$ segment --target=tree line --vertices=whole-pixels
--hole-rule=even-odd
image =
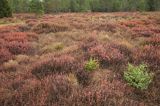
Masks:
[[[95,12],[106,12],[125,11],[156,11],[160,10],[160,0],[0,0],[0,16],[2,13],[2,11],[11,11],[15,13],[28,13],[32,12],[41,13],[46,13],[63,12],[84,12],[88,11]],[[10,12],[6,12],[6,14],[10,14]],[[8,4],[5,3],[7,2]]]
[[[60,12],[80,12],[87,11],[102,12],[106,12],[123,11],[153,11],[160,10],[160,0],[9,0],[10,4],[12,8],[13,12],[31,12],[30,6],[32,2],[33,1],[37,1],[42,2],[42,3],[44,7],[44,11],[45,13]],[[37,4],[36,6],[38,6]],[[38,2],[37,3],[38,5]]]

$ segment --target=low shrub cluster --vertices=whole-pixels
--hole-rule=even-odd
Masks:
[[[83,41],[81,45],[80,45],[83,51],[87,52],[91,49],[90,48],[95,46],[98,45],[98,40],[97,42],[96,36],[92,35],[93,36],[90,36]]]
[[[149,45],[156,46],[160,46],[160,37],[150,37],[152,38],[148,38],[144,43],[144,45]]]
[[[155,71],[159,70],[160,68],[159,63],[160,65],[160,48],[156,46],[147,46],[149,45],[139,48],[135,49],[133,52],[133,57],[132,61],[137,64],[140,64],[140,62],[144,62],[145,63],[149,66],[150,70]]]
[[[9,32],[17,32],[18,31],[18,27],[16,26],[2,26],[4,27],[0,27],[0,32],[1,34]]]
[[[57,32],[61,32],[69,30],[69,27],[64,25],[57,24],[47,23],[41,23],[39,24],[34,27],[33,26],[33,31],[39,34],[42,33],[48,33],[53,32],[53,33]]]
[[[44,85],[44,95],[46,95],[45,98],[46,100],[43,102],[46,103],[42,105],[46,105],[50,106],[54,105],[62,105],[67,106],[72,105],[72,99],[74,99],[74,93],[76,93],[77,92],[78,94],[78,90],[76,86],[75,86],[70,82],[66,76],[60,75],[58,75],[54,74],[56,75],[45,77],[47,78],[43,79],[42,84],[43,87]]]
[[[24,43],[20,42],[12,41],[14,42],[9,42],[7,46],[8,50],[13,54],[15,55],[20,54],[27,54],[32,53],[32,49],[31,45],[27,42]]]
[[[2,63],[7,61],[11,59],[12,59],[12,54],[7,50],[9,49],[1,48],[0,49],[0,64],[2,64]]]
[[[116,32],[117,25],[113,23],[103,23],[99,25],[92,29],[94,30],[103,31],[112,32]]]
[[[88,60],[91,57],[96,59],[100,62],[103,67],[108,67],[109,65],[120,66],[122,64],[124,64],[125,65],[127,61],[129,61],[131,57],[131,53],[132,53],[130,49],[124,45],[115,44],[115,43],[104,44],[100,44],[96,39],[94,36],[92,36],[90,37],[84,41],[82,45],[81,46],[82,50],[84,50],[85,54],[85,56]]]
[[[134,36],[132,37],[150,37],[155,34],[153,33],[155,32],[150,31],[148,28],[144,27],[134,27],[136,28],[132,28],[133,34]]]
[[[17,26],[12,27],[8,27],[4,26],[5,27],[1,27],[0,30],[1,34],[0,35],[1,39],[0,37],[0,47],[2,50],[1,55],[3,56],[0,59],[1,62],[2,60],[2,63],[7,60],[12,59],[7,57],[13,57],[14,55],[23,54],[30,54],[34,52],[33,48],[30,43],[30,41],[37,39],[37,35],[35,33],[27,32],[17,32],[19,31],[17,27]],[[6,55],[4,54],[6,51]]]
[[[105,68],[105,66],[114,65],[120,65],[121,63],[124,64],[125,60],[124,54],[121,53],[119,49],[111,47],[112,46],[107,46],[100,45],[90,48],[90,50],[88,52],[89,56],[93,57],[98,59]]]
[[[91,73],[87,71],[86,71],[82,68],[83,69],[78,69],[76,72],[76,77],[78,81],[79,84],[85,87],[89,85],[91,82],[93,76],[92,73]]]
[[[120,23],[120,27],[123,27],[131,31],[134,36],[131,37],[150,37],[154,35],[156,35],[160,33],[160,30],[158,26],[157,27],[157,23],[156,23],[152,20],[148,20],[142,19],[144,20],[132,20],[121,22]]]
[[[27,21],[26,19],[26,24],[30,27],[32,27],[36,25],[37,25],[38,22],[37,19],[28,19]]]
[[[62,55],[58,57],[52,56],[48,58],[43,59],[45,60],[40,60],[40,62],[34,64],[31,70],[33,74],[39,78],[43,77],[50,74],[58,73],[60,74],[69,73],[73,71],[74,71],[77,62],[76,61],[74,58],[74,57],[67,55]]]

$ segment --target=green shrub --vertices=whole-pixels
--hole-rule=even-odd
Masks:
[[[144,90],[142,89],[147,89],[149,85],[152,81],[152,74],[148,73],[147,66],[146,64],[141,64],[138,66],[133,66],[132,64],[128,64],[128,68],[127,71],[124,72],[124,78],[128,83],[128,84],[133,86],[139,89]]]
[[[91,71],[96,70],[99,66],[99,64],[97,60],[95,59],[90,58],[89,62],[88,60],[87,63],[85,65],[85,70],[87,71]]]

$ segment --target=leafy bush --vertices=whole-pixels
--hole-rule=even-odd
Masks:
[[[151,74],[147,72],[147,65],[143,64],[141,64],[138,66],[134,66],[131,64],[129,64],[128,67],[127,71],[124,72],[124,77],[126,81],[127,81],[129,85],[131,85],[139,89],[144,90],[142,89],[147,89],[149,85],[152,81],[152,76]]]
[[[85,67],[86,71],[91,71],[96,70],[99,66],[99,64],[97,60],[90,58],[89,62],[88,60],[87,63],[86,62]]]

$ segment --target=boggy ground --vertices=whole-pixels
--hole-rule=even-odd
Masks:
[[[16,14],[11,18],[0,19],[0,105],[3,106],[156,106],[160,105],[160,28],[160,12],[152,12],[148,13],[144,12],[135,12],[133,13],[67,13],[51,15],[45,15],[41,17],[36,17],[30,14]],[[123,77],[123,72],[126,70],[128,62],[137,65],[145,62],[149,67],[150,71],[154,74],[154,79],[147,90],[139,90],[127,84]],[[98,59],[100,66],[98,69],[88,73],[84,68],[84,64],[92,57]]]

